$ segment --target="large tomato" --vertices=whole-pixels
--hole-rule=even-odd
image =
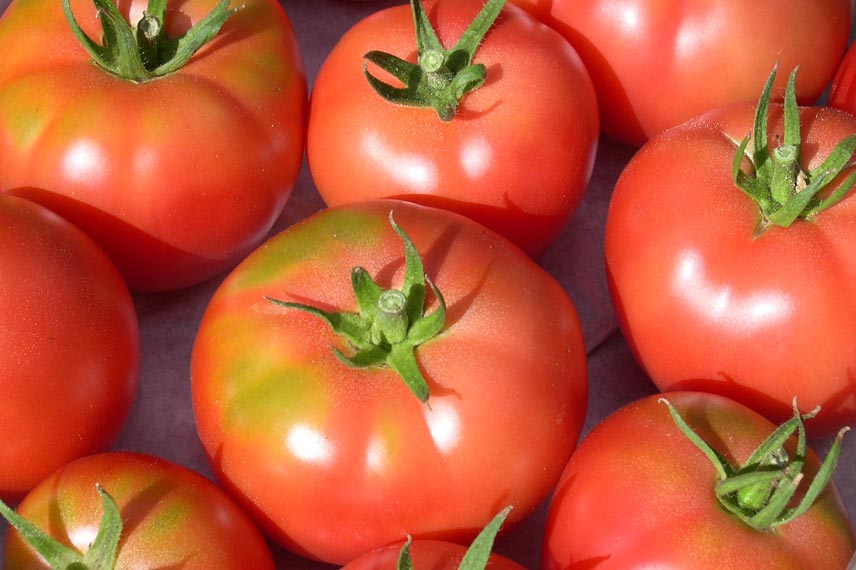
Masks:
[[[81,231],[41,206],[16,197],[0,196],[0,349],[0,473],[0,498],[14,501],[63,464],[84,455],[106,449],[117,436],[129,412],[136,391],[140,350],[136,312],[126,286],[106,255]]]
[[[798,218],[787,228],[775,224],[750,197],[735,185],[733,165],[738,142],[753,130],[753,105],[740,104],[709,113],[650,140],[631,160],[617,182],[607,218],[605,252],[612,297],[623,332],[646,372],[661,390],[685,389],[717,392],[732,397],[778,422],[789,415],[794,396],[806,408],[823,405],[823,414],[811,424],[818,435],[856,421],[856,336],[851,333],[856,316],[856,199],[849,195],[827,210],[813,214],[810,201],[806,219]],[[808,182],[823,179],[827,165],[820,166],[839,142],[848,137],[849,145],[835,155],[845,169],[820,195],[838,186],[843,176],[854,173],[847,165],[853,152],[856,118],[829,108],[799,108],[803,136],[793,168],[794,196],[797,201],[808,195],[796,191]],[[768,129],[760,128],[759,134],[769,133],[768,159],[749,159],[760,146],[754,136],[742,162],[740,178],[763,169],[769,172],[778,149],[787,145],[781,104],[770,107]]]
[[[829,106],[847,111],[852,114],[856,115],[856,48],[852,47],[847,52],[839,67],[833,80],[829,98]]]
[[[333,49],[320,70],[312,92],[307,140],[307,156],[313,179],[328,206],[379,198],[397,198],[455,211],[473,219],[514,241],[531,255],[541,253],[557,238],[580,202],[591,175],[599,131],[596,100],[589,76],[573,49],[560,35],[514,6],[506,6],[475,51],[473,63],[486,66],[485,84],[463,96],[454,117],[444,123],[432,109],[393,105],[375,92],[364,74],[365,54],[376,49],[416,63],[414,20],[410,7],[400,6],[379,11],[353,26]],[[443,0],[426,3],[426,11],[442,45],[451,50],[485,2],[480,0]],[[388,77],[372,63],[367,70],[376,77]]]
[[[107,510],[98,491],[98,485],[115,501],[121,523],[115,567],[105,564],[86,566],[90,568],[123,570],[152,569],[211,570],[274,570],[272,556],[264,539],[249,517],[220,489],[210,481],[182,466],[154,457],[139,454],[114,452],[90,456],[71,463],[54,473],[31,492],[18,507],[18,514],[70,550],[70,555],[84,555],[94,548],[103,548],[95,538]],[[51,566],[23,541],[21,534],[13,530],[7,537],[3,568],[7,570],[48,570],[61,566]]]
[[[744,570],[748,569],[813,570],[844,569],[856,547],[856,537],[834,487],[828,486],[808,510],[792,520],[760,531],[725,509],[715,495],[719,474],[710,460],[683,434],[658,396],[649,396],[614,413],[588,435],[576,450],[558,485],[547,518],[542,568],[548,570],[587,568],[626,570],[653,568]],[[745,463],[776,426],[742,405],[721,397],[700,393],[671,393],[666,396],[686,422],[710,447],[733,465]],[[808,449],[801,489],[808,488],[819,467],[818,457]],[[785,447],[792,461],[799,462],[803,457],[792,441]]]
[[[300,167],[303,141],[306,85],[295,37],[286,15],[275,0],[242,0],[242,8],[227,20],[217,36],[179,70],[150,80],[127,81],[93,64],[63,15],[61,0],[13,1],[0,21],[0,133],[0,192],[16,193],[42,203],[78,225],[108,252],[133,290],[156,290],[182,287],[204,280],[236,263],[262,240],[284,205]],[[163,22],[167,38],[176,38],[214,9],[215,0],[191,0],[169,5]],[[70,9],[85,33],[98,42],[104,33],[92,0],[72,0]],[[122,15],[136,25],[147,8],[143,0],[120,2]]]
[[[832,77],[847,45],[851,23],[851,0],[754,0],[725,0],[714,2],[688,2],[678,0],[511,0],[530,10],[569,39],[579,53],[590,73],[597,93],[603,130],[606,134],[623,142],[640,145],[656,134],[714,108],[727,104],[754,100],[771,68],[778,62],[785,70],[800,65],[801,83],[798,95],[801,102],[811,103],[822,94]],[[785,87],[782,80],[776,87]]]
[[[192,393],[199,433],[217,474],[275,541],[303,555],[341,564],[361,554],[408,536],[455,541],[469,539],[504,505],[513,505],[511,523],[528,515],[551,490],[581,431],[587,404],[586,364],[579,321],[572,303],[560,286],[518,249],[494,233],[455,213],[403,202],[380,201],[328,209],[296,225],[266,243],[239,266],[219,288],[206,311],[195,342],[192,359]],[[354,311],[359,307],[351,281],[408,290],[407,315],[423,305],[412,301],[426,285],[405,285],[423,273],[409,261],[417,250],[422,256],[425,274],[441,293],[428,293],[425,317],[413,319],[402,343],[380,340],[375,348],[361,343],[360,351],[332,331],[319,315],[276,304],[265,297],[310,304],[326,311]],[[389,366],[349,367],[342,360],[366,361],[385,350],[391,354]],[[376,325],[361,327],[353,315],[329,319],[373,337]],[[406,342],[442,323],[438,335],[407,351]],[[406,248],[387,220],[391,209],[399,228],[411,237],[416,249]],[[419,376],[429,393],[408,389],[413,376]],[[445,324],[434,317],[445,305]]]

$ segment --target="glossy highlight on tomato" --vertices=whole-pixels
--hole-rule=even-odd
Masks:
[[[559,284],[510,242],[458,214],[405,202],[379,201],[327,209],[293,226],[262,245],[225,280],[207,307],[195,341],[191,365],[193,398],[198,430],[216,474],[274,541],[302,555],[339,564],[407,536],[467,542],[496,514],[499,505],[513,505],[509,525],[530,514],[551,490],[581,431],[587,406],[586,362],[579,321],[572,303]],[[426,403],[420,402],[391,367],[349,368],[331,349],[350,354],[354,352],[319,316],[271,302],[268,298],[314,306],[325,311],[357,311],[351,280],[352,269],[359,266],[383,288],[400,288],[406,267],[402,239],[390,225],[390,210],[398,226],[408,234],[424,263],[424,272],[445,298],[446,320],[439,334],[415,348],[416,361],[431,391]],[[428,291],[426,314],[438,310],[438,298]]]
[[[394,198],[455,211],[481,223],[517,244],[531,255],[541,254],[561,234],[580,202],[592,172],[599,134],[597,104],[590,78],[577,53],[559,34],[516,7],[507,4],[478,47],[473,61],[487,66],[485,84],[464,96],[453,119],[443,122],[431,108],[405,107],[388,102],[372,89],[362,69],[394,82],[363,57],[376,49],[413,62],[417,61],[414,18],[408,5],[384,9],[355,24],[341,39],[323,63],[312,91],[307,138],[307,157],[313,180],[325,202],[331,206],[379,198]],[[425,3],[425,10],[443,46],[450,50],[485,3],[478,0],[443,0]]]
[[[0,358],[0,481],[0,498],[14,502],[60,466],[76,458],[106,449],[114,442],[129,413],[137,389],[140,354],[140,344],[137,319],[132,299],[118,272],[101,249],[82,232],[63,219],[39,205],[17,197],[0,195]]]
[[[300,167],[304,140],[306,83],[295,35],[282,7],[273,0],[242,0],[240,9],[227,20],[218,35],[177,72],[141,83],[122,79],[96,66],[72,32],[59,0],[13,1],[0,20],[0,90],[0,192],[23,196],[45,205],[80,227],[110,255],[132,290],[164,290],[190,286],[229,268],[261,242],[285,205]],[[213,0],[190,0],[168,4],[163,24],[169,37],[174,39],[206,16],[217,3]],[[97,43],[104,34],[92,0],[71,0],[70,10],[85,32]],[[135,26],[148,6],[144,0],[119,2],[121,14]]]

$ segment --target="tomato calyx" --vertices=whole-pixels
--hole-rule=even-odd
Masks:
[[[97,43],[82,30],[72,13],[69,0],[63,0],[63,10],[73,33],[96,65],[118,78],[139,83],[171,74],[185,65],[195,53],[216,36],[227,19],[241,8],[229,9],[229,0],[221,0],[208,15],[181,36],[172,38],[166,36],[164,22],[167,0],[150,0],[143,17],[134,28],[123,17],[113,0],[93,0],[104,32],[102,43]]]
[[[55,570],[114,570],[116,563],[123,524],[119,508],[115,501],[99,484],[95,487],[101,497],[104,512],[97,535],[85,554],[79,552],[59,542],[30,522],[22,517],[0,500],[0,513],[32,548]]]
[[[439,40],[420,1],[411,0],[417,43],[417,65],[391,54],[376,50],[366,53],[364,57],[403,83],[405,87],[396,87],[382,81],[371,74],[365,64],[363,71],[372,88],[382,97],[392,103],[407,106],[434,108],[442,122],[452,120],[464,95],[480,87],[486,79],[486,67],[482,64],[472,62],[479,45],[503,8],[506,0],[489,0],[468,27],[452,49],[446,50]]]
[[[458,570],[485,570],[490,557],[495,539],[500,529],[512,507],[509,506],[499,512],[477,536],[471,544],[458,566]],[[413,538],[409,536],[400,551],[397,563],[397,570],[414,570],[412,560],[410,556],[410,546]]]
[[[856,150],[856,135],[851,135],[843,139],[819,166],[807,172],[800,166],[801,139],[799,110],[796,99],[795,85],[797,68],[791,73],[786,87],[784,99],[784,133],[781,145],[770,152],[768,129],[768,118],[773,84],[776,74],[775,67],[767,80],[756,108],[753,131],[738,144],[733,163],[733,178],[736,186],[757,203],[761,211],[762,219],[756,231],[756,236],[761,234],[770,224],[787,228],[798,218],[807,219],[835,205],[846,196],[856,183],[856,172],[852,173],[825,197],[819,197],[822,191],[846,169],[853,165],[853,155]],[[751,174],[743,171],[741,165],[744,158],[748,158],[755,170]],[[754,139],[754,149],[750,154],[747,150],[750,139]]]
[[[697,434],[693,430],[665,398],[661,399],[681,431],[713,464],[719,477],[715,490],[715,495],[722,506],[746,524],[757,530],[768,530],[797,518],[809,509],[830,481],[840,453],[842,438],[849,428],[841,428],[820,468],[797,506],[791,506],[791,501],[804,477],[803,470],[807,448],[804,420],[814,418],[820,411],[819,407],[803,415],[799,410],[795,400],[793,404],[794,415],[768,436],[741,466],[733,466]],[[794,456],[790,457],[783,444],[797,431],[798,439]]]
[[[342,362],[350,367],[363,368],[386,366],[396,371],[414,395],[423,403],[428,402],[429,388],[416,360],[415,348],[438,335],[445,323],[446,307],[442,294],[425,274],[422,260],[410,237],[396,224],[391,211],[389,217],[390,224],[403,241],[405,252],[405,276],[402,288],[385,290],[377,284],[364,268],[356,267],[351,270],[351,281],[360,312],[329,312],[307,305],[265,297],[279,306],[300,310],[316,316],[328,324],[335,333],[343,337],[357,350],[349,357],[336,347],[332,348],[334,354]],[[439,306],[430,314],[425,314],[426,283],[432,289]]]

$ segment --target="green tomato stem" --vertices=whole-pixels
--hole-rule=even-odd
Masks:
[[[405,106],[432,107],[443,122],[453,120],[463,96],[484,84],[487,72],[483,64],[472,64],[478,47],[502,10],[506,0],[489,0],[468,27],[454,47],[448,50],[441,44],[420,1],[410,0],[417,42],[417,64],[411,63],[397,56],[380,51],[369,51],[363,58],[389,73],[402,83],[405,87],[396,87],[378,79],[369,72],[368,67],[364,65],[364,74],[371,87],[382,97],[392,103]]]

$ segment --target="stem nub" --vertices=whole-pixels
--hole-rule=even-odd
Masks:
[[[229,17],[239,9],[229,9],[229,0],[221,0],[209,14],[180,37],[172,38],[166,36],[164,22],[166,0],[149,0],[148,8],[134,29],[124,18],[112,0],[93,0],[103,29],[103,44],[97,43],[82,30],[71,11],[69,0],[62,0],[64,13],[73,33],[98,66],[115,76],[128,81],[140,83],[173,73],[188,63],[194,54],[216,36]]]
[[[448,50],[441,44],[420,1],[411,0],[417,43],[417,65],[393,55],[379,51],[369,51],[364,57],[399,80],[405,86],[397,87],[377,79],[364,65],[364,73],[370,85],[382,97],[391,103],[408,106],[433,108],[443,122],[452,120],[463,97],[483,84],[486,77],[485,65],[472,63],[479,45],[502,10],[506,0],[489,0],[452,49]]]
[[[820,468],[799,503],[793,507],[790,503],[804,477],[803,469],[807,452],[806,432],[803,421],[815,417],[819,411],[819,407],[806,414],[799,413],[795,399],[793,404],[794,414],[792,418],[777,428],[752,454],[742,466],[731,465],[690,427],[668,400],[661,398],[660,402],[666,405],[670,414],[682,433],[711,461],[719,476],[715,491],[716,496],[722,506],[746,524],[758,530],[764,530],[787,523],[807,511],[816,500],[829,482],[840,454],[842,438],[849,428],[840,430]],[[795,431],[798,438],[795,452],[792,457],[784,447]]]
[[[405,278],[401,289],[383,289],[359,266],[351,271],[352,284],[359,309],[358,313],[324,311],[311,306],[268,298],[272,303],[312,314],[327,323],[335,333],[343,337],[355,350],[349,357],[335,347],[334,353],[338,359],[350,367],[389,367],[396,371],[414,395],[422,402],[427,402],[429,395],[428,385],[416,361],[415,348],[438,335],[445,323],[446,307],[442,294],[425,275],[421,258],[409,236],[398,226],[390,211],[389,222],[405,245]],[[438,302],[437,310],[425,315],[426,285],[430,286]]]
[[[757,203],[762,216],[759,228],[767,228],[770,224],[788,228],[797,218],[807,219],[836,204],[847,195],[856,183],[856,172],[852,173],[832,192],[820,199],[821,192],[840,174],[853,166],[853,155],[856,150],[856,134],[845,137],[819,167],[807,172],[800,165],[801,142],[799,110],[796,99],[795,84],[797,69],[792,70],[784,96],[784,136],[782,144],[771,152],[767,128],[772,89],[776,73],[775,67],[767,80],[757,106],[752,135],[748,135],[737,147],[733,165],[734,184]],[[755,170],[750,174],[740,169],[743,157],[749,157]],[[747,152],[748,143],[754,136],[754,150],[751,154]]]

